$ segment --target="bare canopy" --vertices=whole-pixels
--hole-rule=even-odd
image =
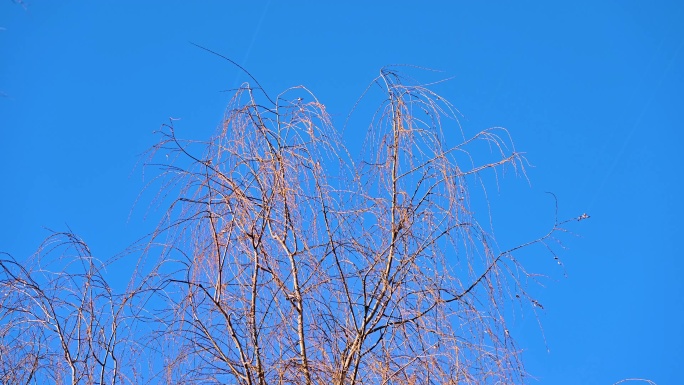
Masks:
[[[479,186],[481,173],[510,169],[524,175],[523,160],[504,129],[488,129],[471,136],[462,134],[454,108],[441,96],[386,67],[370,86],[363,102],[380,89],[381,100],[370,120],[360,156],[351,156],[322,104],[304,87],[292,88],[274,98],[245,84],[234,94],[218,133],[206,143],[179,139],[172,123],[161,128],[162,139],[149,153],[149,164],[161,167],[159,202],[171,202],[163,221],[139,250],[139,261],[126,292],[114,295],[101,268],[82,241],[70,234],[55,234],[32,262],[19,263],[8,257],[0,261],[0,380],[4,383],[55,381],[95,384],[134,383],[234,383],[246,385],[287,384],[485,384],[525,382],[520,354],[507,330],[504,305],[517,300],[539,305],[527,296],[522,279],[527,275],[515,259],[516,252],[535,243],[545,244],[564,222],[556,222],[547,234],[509,250],[498,250],[492,237],[478,222],[471,204],[471,186]],[[62,269],[49,272],[38,261],[52,255]],[[493,151],[476,155],[470,151],[483,142]],[[486,199],[476,188],[472,199]]]

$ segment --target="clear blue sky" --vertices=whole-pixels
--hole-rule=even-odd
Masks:
[[[578,236],[564,236],[563,260],[567,277],[547,254],[530,254],[523,262],[549,277],[538,295],[545,308],[539,314],[546,342],[533,315],[515,320],[516,337],[524,350],[528,369],[543,384],[610,384],[627,377],[647,377],[661,385],[681,383],[681,364],[684,353],[684,265],[681,251],[683,159],[684,63],[684,2],[672,1],[480,2],[315,2],[47,1],[31,0],[26,10],[8,0],[2,0],[0,8],[0,91],[7,95],[0,97],[0,249],[20,259],[34,251],[49,229],[65,231],[67,225],[89,243],[94,254],[106,259],[152,229],[160,213],[132,206],[144,184],[138,156],[158,139],[151,133],[174,116],[182,135],[201,138],[211,134],[221,119],[229,94],[222,92],[248,79],[233,67],[187,43],[193,41],[223,54],[244,65],[272,93],[301,83],[318,95],[339,126],[359,95],[384,64],[409,63],[438,69],[455,78],[438,88],[464,115],[464,129],[472,132],[492,126],[505,126],[535,167],[527,170],[532,184],[513,176],[491,190],[496,234],[503,248],[542,233],[553,219],[553,204],[546,191],[558,196],[561,218],[587,213],[593,218],[571,227]],[[361,134],[351,126],[345,136],[351,142]]]

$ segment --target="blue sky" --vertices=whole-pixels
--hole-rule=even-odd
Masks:
[[[240,62],[272,93],[300,83],[316,93],[339,127],[356,100],[383,65],[405,63],[438,69],[454,79],[437,87],[464,115],[462,123],[469,132],[504,125],[534,167],[528,168],[529,181],[511,176],[490,190],[496,235],[504,248],[541,234],[553,220],[553,203],[545,191],[556,194],[561,218],[588,213],[592,219],[570,227],[575,234],[564,237],[563,270],[547,254],[530,254],[523,263],[548,276],[537,295],[545,309],[539,313],[543,335],[533,315],[516,320],[517,338],[526,355],[527,369],[543,384],[611,384],[623,378],[646,377],[660,384],[678,383],[684,351],[684,264],[681,257],[682,179],[682,112],[684,108],[684,3],[673,1],[490,2],[486,5],[463,1],[425,2],[243,2],[119,1],[115,2],[31,1],[26,9],[5,0],[0,7],[0,111],[0,163],[2,170],[0,201],[0,249],[20,258],[32,253],[50,229],[61,231],[69,227],[89,243],[95,256],[110,257],[152,229],[160,213],[147,210],[148,196],[133,208],[144,183],[139,156],[158,139],[152,133],[171,117],[182,119],[175,125],[187,137],[206,138],[220,122],[230,94],[223,92],[248,79],[231,65],[189,44],[193,41]],[[351,148],[364,128],[349,127],[344,134]]]

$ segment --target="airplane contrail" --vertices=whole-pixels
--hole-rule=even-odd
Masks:
[[[272,0],[269,0],[265,7],[263,12],[257,25],[250,43],[244,58],[240,64],[244,67],[247,62],[253,46],[260,31],[263,21],[264,20]],[[239,72],[236,76],[233,85],[235,86],[232,88],[237,88],[239,78],[241,75]]]
[[[588,210],[592,209],[593,205],[603,189],[607,180],[614,170],[621,159],[634,133],[641,123],[646,111],[650,106],[655,97],[662,85],[668,73],[669,73],[673,66],[679,53],[684,45],[684,37],[680,41],[678,46],[663,72],[657,84],[653,89],[647,101],[643,106],[630,131],[626,136],[619,151],[612,164],[604,176],[589,205]]]

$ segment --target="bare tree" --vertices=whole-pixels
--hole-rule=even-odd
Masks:
[[[128,338],[130,313],[127,304],[131,295],[115,295],[103,275],[103,265],[91,255],[86,244],[71,233],[56,233],[49,237],[34,256],[21,264],[8,256],[0,260],[0,379],[3,384],[56,383],[83,384],[114,384],[134,381],[133,355],[130,350],[135,347]]]
[[[152,159],[162,153],[174,161],[163,167],[168,187],[182,191],[154,239],[165,246],[156,271],[167,303],[158,312],[168,382],[192,383],[287,384],[435,384],[523,382],[524,372],[520,357],[505,325],[503,305],[526,294],[523,283],[526,274],[514,258],[517,251],[536,243],[545,244],[563,224],[558,222],[543,236],[509,250],[498,251],[492,238],[479,224],[470,209],[468,183],[477,182],[480,173],[508,168],[524,174],[523,161],[504,129],[485,130],[452,146],[445,145],[444,124],[458,129],[457,115],[449,103],[432,91],[386,68],[370,87],[383,89],[384,98],[369,127],[362,156],[355,161],[346,151],[322,104],[302,86],[290,89],[274,98],[246,84],[233,96],[218,134],[203,146],[201,157],[192,151],[199,143],[179,140],[171,123],[162,130],[163,139],[151,152]],[[488,162],[477,164],[468,149],[477,142],[485,142],[494,149]]]
[[[504,129],[488,129],[469,137],[462,133],[453,106],[426,87],[386,67],[368,89],[365,98],[380,89],[381,103],[371,118],[361,156],[350,156],[323,105],[304,87],[291,88],[273,99],[257,84],[256,89],[244,84],[233,96],[217,134],[206,142],[179,139],[172,122],[161,129],[162,140],[149,152],[149,164],[161,167],[159,202],[174,196],[164,219],[145,246],[126,293],[114,295],[102,272],[103,265],[91,256],[86,244],[71,234],[55,234],[33,261],[20,264],[8,257],[0,261],[0,375],[3,383],[62,382],[97,384],[140,383],[337,384],[450,384],[523,383],[525,374],[520,355],[506,326],[507,305],[518,300],[541,306],[526,294],[527,273],[515,259],[521,250],[535,244],[546,245],[565,222],[556,221],[546,234],[508,250],[499,250],[493,238],[478,221],[470,203],[471,186],[480,186],[482,173],[511,170],[524,176],[524,162]],[[47,266],[45,256],[56,254],[60,266]],[[474,154],[478,142],[493,151]],[[55,242],[76,254],[54,251]],[[454,146],[446,142],[461,137]]]

